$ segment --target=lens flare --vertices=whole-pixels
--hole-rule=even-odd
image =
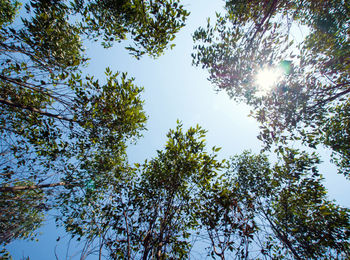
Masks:
[[[255,82],[258,88],[257,95],[260,96],[266,95],[281,79],[283,75],[284,74],[282,69],[280,68],[265,67],[258,72],[256,76]]]

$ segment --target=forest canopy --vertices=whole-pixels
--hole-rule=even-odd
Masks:
[[[194,251],[215,259],[350,259],[350,211],[329,198],[319,166],[321,159],[313,150],[301,151],[290,146],[291,141],[299,141],[312,149],[322,145],[331,150],[339,171],[347,177],[350,168],[349,115],[349,2],[345,1],[226,0],[223,13],[216,13],[217,21],[194,31],[193,64],[207,69],[211,83],[237,101],[242,101],[251,106],[252,114],[259,123],[261,131],[259,137],[265,148],[256,154],[241,147],[242,153],[222,158],[219,147],[207,145],[207,130],[198,125],[186,128],[180,120],[168,132],[163,146],[142,162],[131,163],[126,150],[141,138],[146,129],[147,117],[142,94],[144,90],[128,73],[105,68],[104,79],[85,73],[90,61],[84,47],[92,41],[106,49],[123,42],[127,52],[138,61],[145,56],[156,58],[174,47],[175,36],[185,25],[190,14],[180,0],[42,0],[18,1],[0,0],[0,245],[6,246],[18,239],[33,240],[38,238],[38,228],[43,225],[48,213],[55,215],[56,225],[62,227],[68,237],[84,243],[79,253],[81,260],[93,256],[99,259],[191,259]],[[262,70],[283,69],[282,73],[269,89],[261,91],[257,77]],[[306,37],[293,41],[297,27],[306,32]],[[12,259],[5,247],[0,253],[0,259]]]

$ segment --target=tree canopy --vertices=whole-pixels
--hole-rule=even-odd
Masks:
[[[157,156],[149,161],[122,170],[117,181],[109,182],[108,192],[98,202],[86,201],[84,209],[75,205],[66,204],[67,212],[74,210],[74,214],[69,213],[66,219],[68,230],[80,238],[86,237],[91,241],[100,237],[104,239],[98,247],[100,251],[103,246],[108,250],[111,259],[167,259],[172,258],[179,259],[188,258],[192,244],[190,239],[192,231],[196,230],[199,226],[197,211],[203,189],[206,189],[221,167],[221,162],[215,159],[216,155],[215,149],[208,153],[204,144],[205,131],[199,127],[191,128],[184,132],[180,123],[175,130],[170,130],[167,136],[168,140],[163,150],[157,151]]]
[[[316,165],[320,161],[315,155],[311,155],[288,149],[283,152],[279,162],[271,166],[266,155],[255,155],[247,151],[228,160],[225,173],[213,183],[212,188],[207,190],[202,200],[204,202],[200,217],[210,241],[209,254],[224,259],[232,258],[247,259],[259,259],[263,258],[274,259],[329,259],[346,258],[349,254],[349,210],[339,206],[327,199],[326,190],[322,183],[322,177],[318,172]]]
[[[139,57],[146,53],[154,57],[158,56],[167,48],[175,35],[184,25],[188,12],[176,1],[44,1],[32,0],[24,4],[17,1],[1,1],[0,69],[0,115],[0,136],[1,186],[2,206],[10,198],[21,198],[10,194],[22,190],[25,197],[30,195],[29,190],[39,190],[56,187],[56,189],[79,187],[85,187],[87,183],[93,183],[102,190],[112,169],[122,164],[126,157],[125,149],[128,143],[136,141],[145,126],[146,118],[141,97],[142,88],[133,83],[134,79],[121,72],[114,73],[106,67],[106,79],[102,81],[82,72],[88,60],[84,52],[82,36],[93,41],[102,38],[104,47],[110,47],[114,42],[124,40],[130,37],[128,50],[135,56]],[[16,12],[22,4],[25,10],[21,10],[22,17],[15,19]],[[77,23],[77,17],[83,18]]]
[[[263,152],[257,155],[247,151],[226,160],[219,159],[220,147],[207,148],[206,131],[199,125],[185,129],[180,121],[168,133],[164,147],[142,163],[129,163],[127,146],[139,139],[144,131],[147,118],[143,107],[142,90],[126,72],[113,72],[109,67],[105,68],[105,80],[83,73],[89,59],[84,51],[84,43],[91,40],[100,42],[105,49],[122,40],[128,44],[127,51],[137,59],[147,54],[155,58],[172,46],[171,41],[184,25],[189,14],[177,0],[86,0],[14,1],[0,0],[0,245],[6,245],[16,239],[34,239],[47,211],[54,209],[57,225],[62,225],[69,236],[85,243],[81,253],[81,260],[92,254],[111,259],[190,259],[196,246],[213,259],[350,259],[350,211],[329,199],[318,167],[318,155],[288,148],[288,140],[300,140],[312,147],[322,144],[332,149],[340,170],[346,175],[349,168],[349,144],[348,139],[349,71],[348,2],[339,0],[319,1],[255,1],[226,1],[226,15],[217,14],[217,25],[198,29],[193,36],[196,41],[194,63],[208,69],[211,81],[220,89],[225,89],[230,96],[253,106],[255,118],[262,124],[260,139],[264,141],[267,150],[277,143],[277,162],[271,163]],[[285,74],[275,87],[262,95],[255,80],[258,70],[267,67],[272,68],[283,67]],[[302,26],[309,34],[296,46],[292,41],[294,24]],[[0,258],[11,259],[6,250],[0,250]]]
[[[191,259],[192,250],[197,246],[195,241],[200,241],[206,249],[206,253],[214,258],[227,259],[237,258],[242,259],[258,258],[299,259],[311,258],[324,259],[344,259],[350,256],[350,212],[327,198],[327,192],[322,182],[322,175],[318,172],[317,165],[320,161],[316,155],[289,149],[283,150],[280,161],[271,166],[266,155],[255,155],[249,152],[234,156],[226,162],[215,159],[220,149],[215,147],[208,151],[205,142],[205,131],[198,126],[184,131],[179,123],[176,128],[168,132],[168,139],[163,150],[157,151],[157,156],[149,161],[120,169],[116,173],[117,178],[110,181],[103,195],[95,193],[96,198],[92,200],[85,196],[83,202],[77,203],[76,193],[64,202],[66,215],[60,220],[65,222],[66,230],[79,239],[85,239],[90,248],[83,255],[96,252],[101,256],[104,247],[108,251],[110,259]],[[93,188],[87,188],[85,193],[93,193]]]
[[[226,14],[217,14],[217,20],[214,26],[208,21],[207,27],[201,27],[194,34],[195,46],[193,56],[193,63],[208,70],[210,74],[209,80],[220,90],[224,90],[233,98],[250,104],[253,108],[253,115],[261,124],[261,133],[259,138],[265,142],[266,147],[270,148],[272,144],[285,145],[291,140],[300,140],[311,148],[321,144],[333,150],[333,158],[343,174],[348,175],[350,158],[349,153],[349,79],[350,58],[349,27],[349,2],[338,0],[316,1],[269,1],[227,1],[225,5]],[[284,76],[264,95],[260,94],[259,84],[256,80],[257,74],[264,68],[274,69],[283,68]],[[297,35],[298,30],[305,36]]]

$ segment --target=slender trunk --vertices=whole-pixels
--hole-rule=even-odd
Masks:
[[[152,241],[153,237],[153,227],[156,222],[156,220],[158,216],[158,211],[159,209],[157,205],[155,208],[154,206],[154,211],[152,216],[152,220],[149,222],[149,226],[148,231],[142,241],[143,242],[144,250],[142,258],[143,260],[147,260],[148,258],[149,253],[151,249],[150,244]]]
[[[150,249],[149,251],[149,240],[151,235],[148,233],[147,233],[145,237],[143,242],[144,246],[144,250],[142,258],[142,260],[147,260]],[[150,231],[149,232],[152,230],[150,228]]]
[[[20,186],[4,187],[0,187],[0,192],[12,192],[14,193],[19,191],[28,190],[33,190],[38,189],[49,188],[59,186],[64,186],[67,184],[64,182],[60,182],[56,183],[47,184],[35,185]]]
[[[284,244],[288,247],[294,256],[297,260],[301,260],[302,259],[298,254],[286,236],[279,231],[278,227],[275,226],[273,222],[272,222],[267,214],[266,214],[264,210],[263,212],[266,218],[271,226],[272,230],[276,233],[277,236],[281,241]]]
[[[123,210],[123,213],[125,221],[127,236],[127,259],[130,260],[131,258],[131,245],[130,234],[129,229],[128,220],[125,210]]]
[[[104,244],[100,243],[99,250],[99,258],[97,259],[102,260],[102,251],[103,245]]]
[[[161,223],[160,227],[160,231],[158,241],[156,253],[156,258],[157,260],[161,259],[161,253],[163,245],[163,239],[164,227],[164,223],[165,222]]]
[[[221,249],[221,253],[219,252],[218,251],[215,245],[214,239],[213,236],[214,236],[212,232],[211,234],[209,230],[208,231],[209,237],[211,241],[213,248],[214,253],[218,256],[219,256],[221,260],[225,260],[225,258],[224,249]],[[219,237],[218,236],[219,245],[221,244],[220,241]],[[214,228],[214,229],[217,235],[217,231],[215,227]]]
[[[172,220],[174,213],[172,215],[170,211],[174,211],[174,207],[173,202],[175,194],[175,188],[168,196],[166,205],[166,209],[163,218],[161,222],[160,227],[158,242],[156,252],[156,259],[161,259],[162,251],[165,244],[164,234],[167,232],[167,228],[172,225]]]

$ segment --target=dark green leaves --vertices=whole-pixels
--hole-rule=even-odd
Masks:
[[[204,139],[206,131],[199,126],[183,131],[179,123],[176,129],[168,131],[168,140],[163,150],[159,150],[156,157],[141,164],[135,164],[136,168],[126,167],[116,167],[110,170],[110,175],[104,185],[95,185],[94,190],[84,196],[79,195],[79,189],[72,193],[63,206],[64,221],[68,232],[76,236],[92,240],[98,237],[103,237],[104,244],[110,253],[110,257],[114,259],[127,258],[168,258],[172,257],[182,259],[188,257],[191,246],[191,232],[199,227],[199,218],[198,211],[201,200],[201,193],[207,190],[223,165],[215,159],[217,153],[207,154]]]

